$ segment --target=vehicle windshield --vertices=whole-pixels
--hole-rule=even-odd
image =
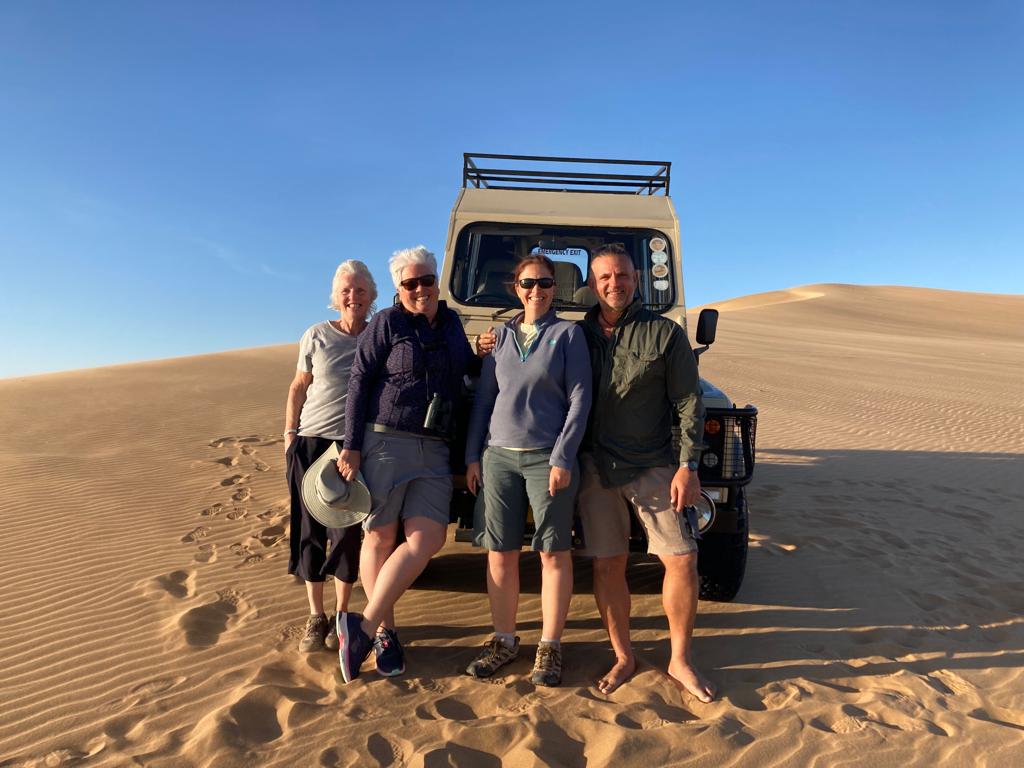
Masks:
[[[528,255],[541,252],[554,262],[556,286],[554,308],[565,310],[585,310],[596,303],[596,298],[586,282],[591,254],[600,246],[612,242],[622,243],[631,256],[638,271],[639,291],[645,306],[662,313],[674,306],[675,286],[670,240],[665,234],[652,229],[547,226],[476,223],[463,228],[457,240],[450,288],[453,296],[463,305],[518,308],[520,303],[513,290],[512,281],[516,262]]]

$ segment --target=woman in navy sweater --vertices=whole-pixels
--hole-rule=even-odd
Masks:
[[[394,605],[445,542],[452,488],[447,440],[451,437],[451,411],[460,393],[464,374],[479,370],[479,357],[493,347],[493,336],[481,335],[476,353],[470,346],[458,315],[438,299],[436,259],[424,246],[395,252],[388,265],[401,303],[376,314],[361,334],[351,370],[345,416],[345,443],[338,460],[338,471],[350,481],[361,468],[372,498],[371,512],[364,522],[364,538],[360,559],[360,575],[368,601],[363,613],[338,613],[337,624],[341,670],[346,683],[358,676],[363,662],[374,649],[378,673],[390,677],[404,672],[404,653],[395,629]],[[406,540],[396,547],[398,526],[402,524]]]
[[[542,631],[531,680],[538,685],[558,685],[561,681],[561,639],[572,590],[571,534],[574,502],[579,480],[576,456],[584,432],[591,403],[591,366],[585,338],[575,323],[559,320],[551,307],[555,291],[554,266],[548,257],[538,254],[522,259],[514,272],[515,290],[525,310],[498,331],[494,353],[484,361],[467,435],[467,486],[475,493],[482,487],[483,501],[477,504],[474,528],[475,542],[488,550],[487,584],[495,635],[465,671],[474,677],[488,677],[518,656],[519,638],[514,634],[519,594],[519,554],[523,543],[527,506],[532,508],[536,530],[531,543],[542,563]]]

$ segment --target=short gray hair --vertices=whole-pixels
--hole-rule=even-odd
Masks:
[[[330,299],[329,309],[340,311],[341,307],[340,297],[341,283],[342,278],[347,275],[364,278],[368,282],[371,304],[368,315],[376,311],[375,301],[378,295],[377,288],[373,277],[365,263],[354,259],[349,259],[341,263],[337,268],[333,278]]]
[[[395,251],[389,261],[389,269],[395,288],[398,288],[402,279],[402,274],[405,268],[414,265],[427,265],[435,275],[437,271],[437,266],[435,255],[422,245],[411,248]]]

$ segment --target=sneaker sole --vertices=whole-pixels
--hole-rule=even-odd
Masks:
[[[352,675],[349,674],[349,667],[351,663],[351,659],[349,653],[351,644],[348,629],[347,622],[337,621],[337,628],[339,639],[339,659],[341,672],[344,682],[348,683],[358,677],[360,672],[359,668],[355,669]]]
[[[404,663],[400,669],[389,672],[381,670],[378,666],[377,670],[378,674],[384,677],[393,677],[398,676],[404,673],[406,669]]]

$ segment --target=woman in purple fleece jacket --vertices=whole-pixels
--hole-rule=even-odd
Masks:
[[[494,354],[484,360],[467,436],[467,485],[475,493],[482,487],[482,501],[477,504],[474,525],[475,543],[488,549],[487,583],[495,634],[465,672],[476,677],[489,677],[519,654],[519,638],[514,635],[519,593],[519,555],[523,541],[527,507],[532,508],[536,528],[531,547],[539,553],[542,566],[542,632],[531,679],[534,684],[552,686],[561,683],[561,639],[572,590],[571,533],[574,501],[579,480],[576,457],[590,410],[592,385],[590,359],[583,333],[574,323],[559,320],[551,308],[555,290],[553,262],[544,255],[531,255],[519,263],[514,273],[515,289],[525,311],[499,330]]]
[[[359,676],[363,661],[374,650],[377,671],[384,676],[396,676],[405,670],[404,652],[395,629],[394,605],[445,542],[452,488],[447,440],[451,437],[451,412],[465,374],[479,369],[478,357],[493,347],[493,338],[481,335],[476,352],[471,348],[458,315],[439,300],[436,257],[422,246],[395,252],[388,265],[401,303],[376,314],[359,339],[350,375],[345,418],[345,443],[337,462],[339,473],[351,481],[361,469],[371,495],[371,512],[365,520],[359,570],[367,600],[363,613],[341,612],[337,618],[341,672],[346,683]],[[398,526],[402,526],[406,540],[397,545]]]

